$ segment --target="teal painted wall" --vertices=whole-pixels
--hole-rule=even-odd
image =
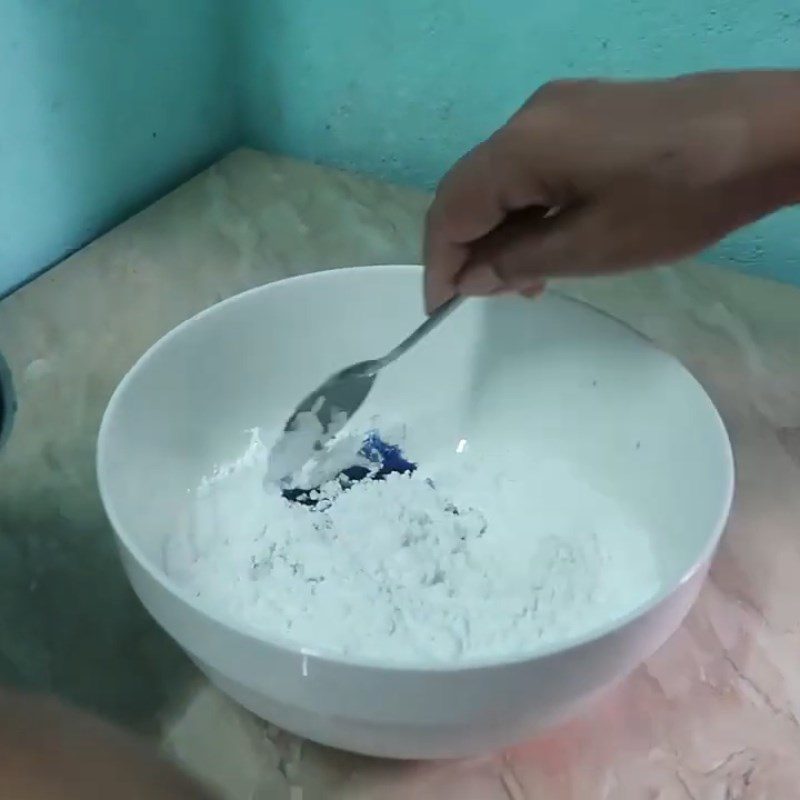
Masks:
[[[244,48],[243,99],[245,134],[250,144],[430,188],[455,158],[502,123],[540,83],[557,76],[602,75],[614,77],[661,76],[690,70],[755,66],[800,66],[800,6],[789,0],[623,0],[536,2],[529,0],[407,0],[392,3],[370,0],[247,0]],[[715,249],[711,257],[759,273],[800,281],[800,212],[785,212],[742,232]]]
[[[240,140],[236,98],[232,90],[238,69],[237,3],[226,0],[0,0],[0,294],[51,264],[217,158]]]
[[[536,86],[551,77],[593,74],[612,76],[664,75],[703,68],[800,65],[800,8],[786,0],[670,0],[561,0],[560,4],[517,0],[404,0],[397,3],[351,0],[0,0],[0,294],[77,248],[241,142],[424,187],[432,187],[454,159],[502,123]],[[738,234],[714,250],[711,257],[750,271],[800,281],[800,212],[784,212]]]

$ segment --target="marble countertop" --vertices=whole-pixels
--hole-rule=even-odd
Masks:
[[[702,381],[722,412],[734,442],[738,476],[734,514],[702,596],[684,626],[652,659],[584,716],[524,746],[496,756],[456,763],[399,764],[338,753],[297,739],[253,718],[208,686],[140,608],[124,580],[97,494],[93,465],[95,439],[103,408],[116,383],[141,352],[176,323],[220,299],[270,280],[316,268],[363,263],[416,262],[426,195],[343,173],[242,149],[0,303],[0,347],[13,371],[20,405],[13,436],[0,456],[0,680],[53,690],[161,739],[165,749],[232,800],[390,800],[397,798],[480,800],[674,800],[780,800],[796,796],[800,773],[800,290],[707,267],[688,265],[613,279],[564,283],[560,288],[627,321],[682,359]]]

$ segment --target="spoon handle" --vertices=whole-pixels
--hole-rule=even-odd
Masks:
[[[390,364],[406,352],[435,328],[459,306],[463,300],[462,296],[456,295],[438,308],[417,328],[405,339],[385,356],[378,361],[380,369]]]

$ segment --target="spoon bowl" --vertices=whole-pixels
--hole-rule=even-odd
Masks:
[[[338,371],[300,402],[284,427],[283,435],[272,448],[266,479],[282,481],[301,467],[333,437],[360,408],[369,394],[379,372],[404,354],[433,330],[460,305],[463,298],[455,296],[437,309],[408,336],[382,358],[358,362]]]
[[[272,448],[266,477],[266,481],[281,481],[301,467],[335,435],[362,404],[370,393],[380,368],[380,362],[375,359],[354,364],[334,374],[300,402],[285,425],[283,434]]]

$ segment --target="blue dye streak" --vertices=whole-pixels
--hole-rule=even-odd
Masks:
[[[373,431],[368,433],[363,442],[358,454],[380,468],[376,469],[355,465],[342,470],[336,477],[345,486],[368,478],[372,480],[383,480],[392,473],[407,474],[413,473],[417,465],[406,458],[399,446],[390,444],[383,441],[377,432]],[[283,497],[290,501],[313,507],[317,504],[316,500],[311,499],[308,494],[315,489],[286,488],[282,492]]]

